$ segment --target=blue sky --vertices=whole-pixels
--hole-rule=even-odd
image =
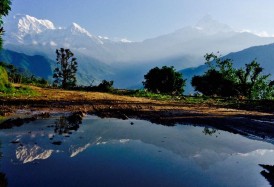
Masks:
[[[248,30],[259,33],[265,32],[274,36],[274,1],[272,0],[179,0],[13,0],[11,16],[15,14],[27,14],[42,19],[48,19],[55,23],[55,25],[64,27],[68,26],[73,22],[77,23],[93,34],[98,35],[111,37],[126,38],[135,41],[140,41],[149,38],[172,32],[185,26],[193,25],[204,16],[209,14],[215,19],[221,22],[229,25],[235,29],[240,30]]]

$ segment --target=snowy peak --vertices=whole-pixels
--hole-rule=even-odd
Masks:
[[[27,15],[17,15],[13,17],[13,18],[17,25],[17,28],[19,32],[22,36],[28,34],[37,34],[49,29],[51,30],[55,29],[55,27],[53,23],[51,21],[47,20],[41,20],[31,16]]]
[[[195,26],[196,29],[203,31],[209,34],[215,34],[221,32],[230,32],[234,30],[229,26],[225,24],[221,23],[214,19],[209,15],[206,15],[200,20],[198,22]]]
[[[5,35],[6,43],[36,45],[42,45],[44,46],[50,44],[50,46],[75,46],[85,48],[90,45],[93,45],[90,43],[95,43],[95,45],[104,43],[97,37],[92,35],[85,29],[76,23],[72,23],[69,27],[64,28],[60,27],[56,27],[52,22],[48,20],[38,19],[34,17],[27,15],[15,15],[17,16],[9,17],[5,22],[5,29],[7,34]],[[78,45],[75,44],[78,43]]]
[[[79,34],[77,33],[84,34],[85,34],[89,36],[89,37],[93,37],[92,36],[87,30],[83,28],[79,25],[76,23],[72,23],[72,24],[68,29],[74,34]]]

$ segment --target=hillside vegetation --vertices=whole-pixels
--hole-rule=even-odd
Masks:
[[[4,70],[6,69],[0,66],[0,92],[6,92],[11,86],[8,80],[8,75],[6,70]]]

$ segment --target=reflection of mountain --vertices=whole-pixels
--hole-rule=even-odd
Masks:
[[[75,146],[71,146],[70,153],[71,151],[71,156],[69,157],[74,157],[78,155],[80,153],[84,151],[89,147],[92,145],[89,143],[87,144],[82,147],[78,147],[76,148]]]
[[[63,154],[64,157],[77,157],[88,152],[87,150],[100,146],[124,145],[131,150],[135,146],[139,148],[143,147],[167,153],[179,158],[193,161],[202,169],[208,169],[212,166],[222,162],[232,157],[260,157],[269,154],[273,154],[270,149],[271,145],[253,141],[237,135],[233,135],[222,131],[215,132],[212,136],[204,135],[205,129],[200,127],[184,126],[167,127],[163,126],[150,124],[149,122],[136,120],[133,125],[130,125],[130,121],[126,120],[105,119],[101,119],[89,116],[88,118],[83,120],[83,125],[81,125],[77,131],[73,131],[68,137],[58,133],[53,134],[55,126],[53,125],[56,119],[48,119],[51,121],[43,122],[38,120],[20,128],[23,133],[18,132],[14,132],[14,129],[10,129],[12,139],[19,137],[19,141],[21,145],[17,145],[16,154],[16,159],[23,163],[29,163],[37,160],[49,159],[54,154]],[[51,141],[61,141],[62,145],[53,145]],[[33,141],[37,142],[34,146]],[[44,130],[40,131],[42,127]]]
[[[28,145],[24,146],[21,146],[16,149],[16,158],[20,161],[25,164],[26,163],[32,162],[36,160],[43,160],[47,159],[51,156],[54,151],[52,150],[44,150],[43,148],[36,145],[32,146]]]

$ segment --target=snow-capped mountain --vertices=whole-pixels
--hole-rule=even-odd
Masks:
[[[223,55],[241,50],[253,46],[269,44],[274,42],[274,38],[266,37],[260,37],[254,34],[243,32],[237,32],[228,26],[217,21],[208,16],[200,20],[196,25],[183,28],[172,33],[139,42],[131,42],[128,40],[112,40],[107,37],[96,36],[91,33],[74,22],[69,26],[65,28],[58,27],[48,20],[39,19],[26,15],[18,15],[13,17],[8,17],[5,21],[5,26],[6,32],[4,38],[5,42],[4,48],[31,55],[37,54],[46,56],[52,60],[55,60],[55,50],[60,47],[69,48],[74,52],[79,61],[79,77],[85,77],[85,81],[81,81],[81,83],[85,82],[90,79],[96,79],[99,77],[107,77],[104,79],[113,79],[121,87],[128,87],[129,85],[141,83],[144,74],[151,68],[155,66],[172,65],[177,69],[181,69],[200,65],[204,63],[203,56],[207,53],[220,51]],[[132,75],[128,79],[128,71]]]
[[[41,46],[44,52],[47,53],[47,51],[44,51],[43,46],[48,50],[48,54],[53,48],[62,47],[71,48],[79,50],[96,46],[100,46],[103,42],[100,38],[92,35],[86,30],[75,23],[72,23],[69,27],[65,28],[56,28],[52,22],[48,20],[40,20],[36,18],[26,15],[18,15],[8,19],[5,24],[6,33],[4,37],[6,46],[13,45],[22,45],[27,46],[28,50],[33,53],[37,52]],[[25,50],[21,52],[26,52]]]
[[[23,37],[28,34],[35,34],[40,33],[46,30],[51,30],[55,29],[55,27],[53,23],[51,21],[47,20],[40,20],[34,17],[28,16],[30,15],[17,15],[12,18],[17,22],[18,34],[19,35],[20,35]],[[11,24],[10,26],[12,26]]]

